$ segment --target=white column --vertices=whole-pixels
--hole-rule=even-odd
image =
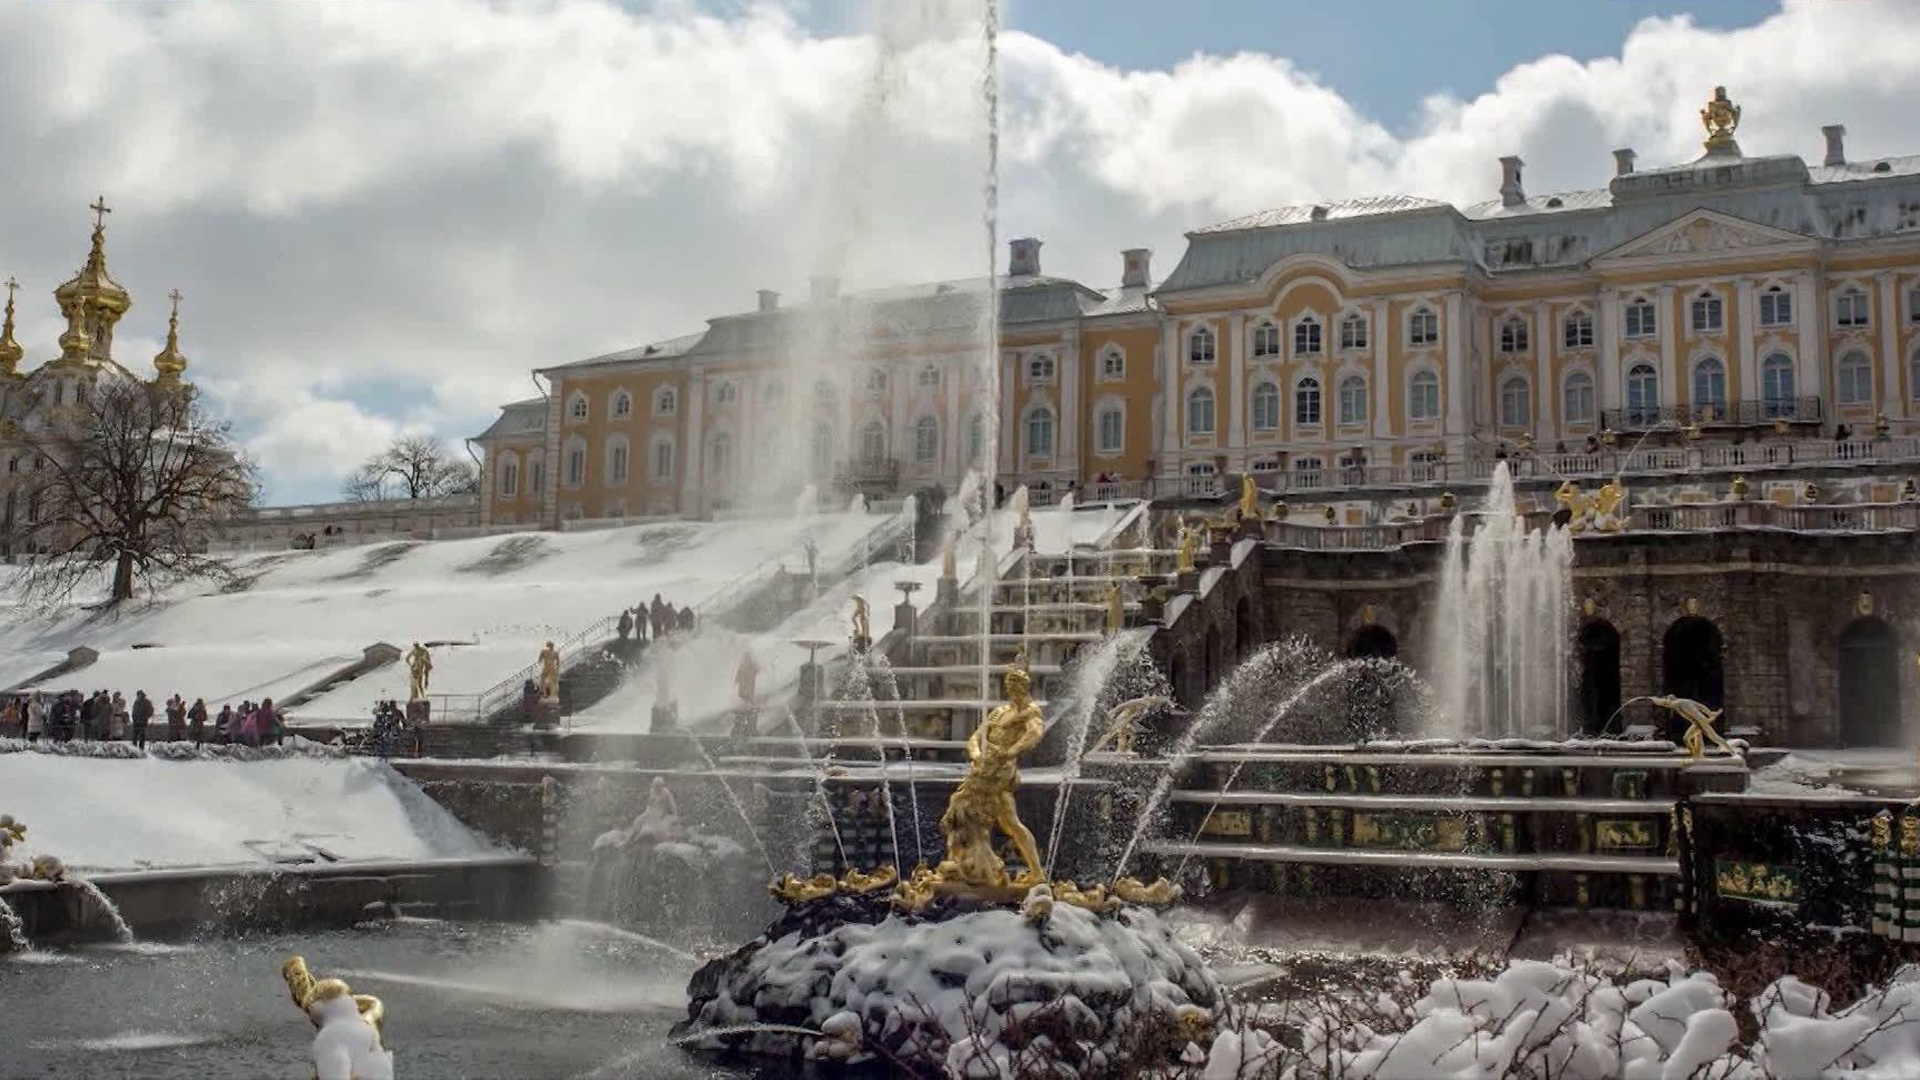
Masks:
[[[1756,297],[1753,282],[1750,278],[1743,277],[1737,280],[1736,291],[1739,378],[1739,391],[1728,404],[1736,408],[1739,400],[1762,400],[1763,394],[1757,364],[1755,334],[1757,322]]]
[[[1444,304],[1444,369],[1443,374],[1445,399],[1444,408],[1444,431],[1449,443],[1455,446],[1454,456],[1463,456],[1468,427],[1465,337],[1466,333],[1463,295],[1458,291],[1447,293]]]
[[[702,514],[707,504],[706,493],[701,482],[703,453],[703,413],[707,379],[704,374],[690,374],[684,394],[686,410],[686,418],[679,462],[683,478],[680,509],[682,513]],[[629,477],[634,467],[633,451],[629,449]]]
[[[1080,369],[1081,362],[1078,331],[1069,329],[1064,336],[1065,340],[1056,363],[1060,389],[1060,401],[1061,429],[1058,435],[1060,455],[1057,465],[1077,479],[1079,473],[1082,440],[1085,436],[1081,419],[1082,413]]]
[[[1875,313],[1880,333],[1880,344],[1878,362],[1882,378],[1882,388],[1879,412],[1889,417],[1903,417],[1907,415],[1906,395],[1901,392],[1900,373],[1902,367],[1898,336],[1899,310],[1897,301],[1895,276],[1891,271],[1878,274],[1876,280],[1879,295]]]
[[[1222,350],[1223,361],[1228,365],[1227,394],[1219,404],[1226,412],[1225,440],[1216,439],[1216,446],[1236,459],[1246,446],[1246,360],[1248,353],[1244,337],[1245,317],[1243,313],[1235,313],[1228,319],[1226,348]],[[1221,426],[1216,415],[1216,431]]]
[[[1388,320],[1388,301],[1377,298],[1371,306],[1370,323],[1367,340],[1373,356],[1373,374],[1369,403],[1373,411],[1373,433],[1377,443],[1384,443],[1396,435],[1391,408],[1394,388],[1390,383],[1387,340]],[[1387,463],[1377,451],[1369,458],[1383,464]],[[1339,328],[1335,325],[1333,332],[1337,344]]]
[[[1535,304],[1533,343],[1536,354],[1536,374],[1533,398],[1536,442],[1542,453],[1551,450],[1558,425],[1558,396],[1552,370],[1553,340],[1551,332],[1552,321],[1549,305],[1543,300]]]
[[[1624,406],[1624,387],[1620,348],[1622,311],[1617,291],[1610,288],[1600,290],[1595,330],[1599,370],[1596,375],[1599,405],[1602,410],[1618,410]]]
[[[1676,317],[1672,301],[1675,287],[1663,284],[1656,292],[1656,301],[1658,305],[1657,326],[1657,346],[1659,351],[1662,376],[1662,405],[1677,406],[1681,403],[1683,382],[1680,371],[1682,364],[1676,353]]]
[[[912,454],[911,426],[913,418],[909,414],[911,406],[910,396],[917,384],[918,371],[921,361],[910,358],[904,363],[894,365],[888,368],[891,403],[888,410],[889,446],[890,456],[899,464],[901,477],[905,477],[913,467]]]
[[[549,378],[548,406],[542,453],[544,464],[540,497],[542,518],[548,528],[559,528],[559,463],[564,409],[561,380]]]
[[[1019,459],[1019,440],[1021,436],[1016,393],[1017,359],[1012,353],[1002,352],[997,361],[1000,366],[999,397],[999,475],[1010,476],[1016,472]],[[1009,492],[1018,485],[1007,484]]]
[[[1794,300],[1799,331],[1799,352],[1796,376],[1796,393],[1801,396],[1816,396],[1823,399],[1823,416],[1831,422],[1835,404],[1827,398],[1824,356],[1825,329],[1827,322],[1820,285],[1816,278],[1817,271],[1807,271],[1797,277]]]
[[[1178,476],[1181,470],[1179,450],[1182,440],[1179,418],[1181,388],[1181,328],[1178,320],[1169,320],[1162,341],[1162,396],[1163,400],[1159,473],[1168,476]]]

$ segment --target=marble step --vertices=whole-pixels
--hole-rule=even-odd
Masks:
[[[1561,853],[1486,853],[1339,848],[1271,844],[1161,841],[1142,844],[1142,850],[1165,857],[1222,858],[1262,862],[1298,863],[1396,869],[1487,869],[1514,872],[1537,872],[1679,876],[1678,860],[1671,857]]]

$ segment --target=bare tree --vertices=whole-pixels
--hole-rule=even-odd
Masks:
[[[449,452],[438,438],[428,435],[402,436],[357,468],[342,485],[343,496],[352,501],[376,501],[391,498],[419,499],[478,492],[479,472],[474,463]]]
[[[102,570],[111,572],[110,604],[131,598],[140,582],[150,586],[187,577],[229,578],[229,566],[207,555],[208,540],[231,516],[253,505],[257,495],[254,466],[233,443],[230,425],[207,414],[190,385],[147,383],[127,378],[97,380],[76,389],[73,400],[55,404],[39,393],[12,435],[19,466],[8,499],[12,550],[30,555],[18,586],[26,597],[51,602],[65,600]]]

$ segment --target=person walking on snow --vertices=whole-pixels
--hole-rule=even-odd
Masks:
[[[206,724],[209,718],[208,709],[203,698],[197,698],[188,713],[190,736],[194,745],[198,747],[204,744]]]
[[[144,748],[147,740],[147,730],[155,711],[154,705],[143,690],[138,690],[131,709],[131,726],[133,743],[136,748]],[[116,693],[116,715],[125,703]]]

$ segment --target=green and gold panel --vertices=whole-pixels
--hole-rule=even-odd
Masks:
[[[1406,850],[1456,852],[1465,850],[1467,842],[1466,821],[1456,816],[1356,812],[1352,818],[1352,843],[1354,847]]]
[[[1715,891],[1721,898],[1759,904],[1793,906],[1799,904],[1800,892],[1797,870],[1794,866],[1719,859],[1715,861]]]
[[[1251,811],[1243,810],[1222,810],[1216,809],[1210,813],[1202,825],[1201,831],[1204,836],[1223,838],[1250,838],[1253,834],[1253,816]]]
[[[1605,854],[1655,854],[1663,850],[1660,832],[1660,821],[1656,818],[1635,818],[1615,819],[1601,818],[1593,822],[1594,835],[1593,846],[1595,851]]]

